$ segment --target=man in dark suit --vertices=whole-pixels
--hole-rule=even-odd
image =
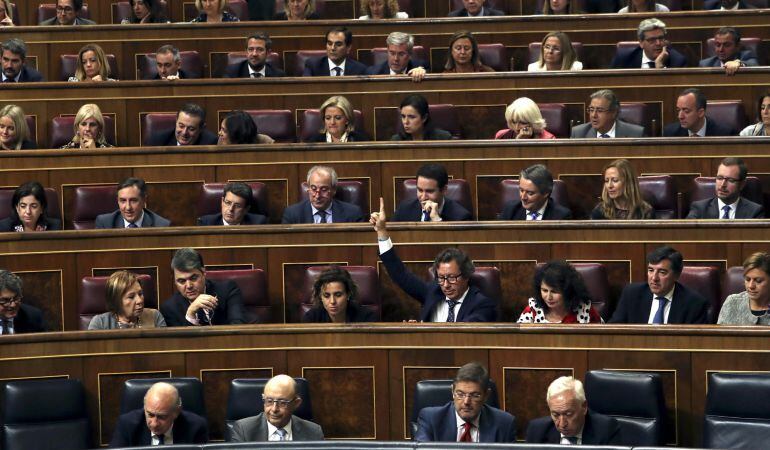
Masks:
[[[609,322],[616,323],[671,324],[703,324],[708,323],[708,303],[702,296],[677,282],[683,268],[683,255],[668,245],[654,250],[647,255],[647,283],[631,283],[623,289],[617,308]]]
[[[198,105],[193,103],[188,103],[182,106],[178,113],[174,129],[157,132],[150,137],[148,144],[150,146],[204,145],[216,145],[218,141],[217,135],[209,131],[205,128],[206,124],[205,119],[206,114],[204,109]]]
[[[643,127],[638,125],[632,124],[622,121],[617,118],[619,113],[620,105],[619,101],[612,90],[606,89],[602,89],[591,94],[589,107],[587,109],[590,122],[572,127],[570,138],[624,138],[629,137],[636,138],[645,136],[645,131]]]
[[[741,196],[742,191],[746,184],[747,168],[743,160],[736,157],[727,157],[722,160],[718,168],[715,187],[716,197],[696,201],[691,204],[687,219],[756,219],[765,217],[763,206]]]
[[[57,0],[56,5],[56,15],[49,19],[40,22],[39,25],[95,25],[95,22],[91,20],[79,17],[83,4],[83,0]]]
[[[270,379],[265,386],[262,397],[264,411],[256,416],[249,417],[239,420],[234,423],[231,442],[299,441],[320,441],[324,439],[323,431],[319,425],[293,415],[294,411],[301,405],[303,399],[296,393],[296,381],[288,375],[280,374]]]
[[[220,226],[267,224],[267,217],[263,215],[248,212],[254,203],[252,190],[250,186],[241,182],[232,182],[226,184],[223,191],[223,196],[221,200],[221,213],[202,216],[198,220],[198,225],[202,225],[206,226],[211,225]]]
[[[233,280],[219,281],[207,280],[202,256],[192,248],[183,248],[176,251],[171,262],[171,266],[174,273],[174,282],[177,289],[173,296],[161,304],[160,310],[165,319],[168,326],[198,326],[221,325],[235,325],[245,323],[241,290]]]
[[[254,78],[277,77],[285,77],[286,75],[283,70],[273,67],[267,60],[272,48],[272,41],[268,33],[264,32],[258,32],[247,38],[247,59],[240,63],[231,65],[226,68],[225,78]]]
[[[445,168],[441,164],[429,163],[420,167],[417,173],[416,187],[417,186],[416,198],[403,200],[398,206],[391,221],[398,222],[410,221],[425,222],[456,221],[469,221],[473,219],[471,213],[459,203],[446,197],[448,182],[448,175]]]
[[[460,367],[452,383],[452,401],[442,406],[426,407],[419,411],[418,428],[414,440],[420,442],[473,442],[496,443],[514,443],[516,439],[516,429],[515,418],[509,413],[487,405],[486,403],[491,391],[488,369],[476,362],[472,362]]]
[[[665,126],[663,133],[663,137],[687,137],[724,136],[737,135],[737,130],[731,130],[706,116],[707,100],[704,94],[698,88],[690,88],[684,90],[679,96],[676,103],[676,110],[679,122],[669,124]]]
[[[484,6],[486,0],[463,0],[463,8],[452,11],[447,15],[450,17],[471,17],[494,16],[502,16],[506,14],[504,12],[493,8]]]
[[[732,27],[723,27],[716,31],[714,38],[716,55],[702,60],[698,63],[700,67],[724,67],[726,75],[734,75],[741,67],[750,66],[758,66],[759,64],[755,54],[748,50],[742,51],[740,46],[741,36],[738,30]]]
[[[687,66],[687,59],[681,53],[670,47],[667,35],[665,23],[655,18],[649,18],[640,22],[637,32],[639,41],[639,47],[629,50],[618,50],[611,63],[611,68],[644,69],[655,69]]]
[[[387,51],[387,60],[382,63],[371,66],[366,70],[366,75],[399,75],[404,74],[410,76],[414,82],[421,82],[429,68],[427,63],[412,59],[412,53],[414,45],[414,37],[408,33],[398,32],[391,32],[386,39]]]
[[[204,444],[208,442],[208,433],[206,419],[191,412],[183,411],[180,397],[177,390],[173,385],[163,382],[159,382],[152,385],[145,395],[143,408],[131,411],[120,416],[117,423],[109,447],[121,447],[182,444]]]
[[[285,209],[282,220],[283,224],[334,223],[364,222],[364,214],[360,207],[354,204],[335,199],[337,180],[336,171],[331,167],[318,165],[311,168],[307,175],[307,189],[308,199],[291,205]]]
[[[327,56],[319,58],[311,58],[306,61],[302,76],[329,76],[364,75],[367,69],[365,65],[348,57],[352,47],[352,42],[353,36],[351,31],[345,27],[335,27],[327,32],[325,40]]]
[[[9,271],[0,269],[0,335],[5,334],[18,334],[47,331],[43,321],[42,313],[38,308],[28,305],[22,303],[22,291],[23,283],[21,278]]]
[[[497,306],[494,300],[490,299],[476,287],[469,285],[471,276],[475,269],[473,262],[465,253],[456,248],[447,248],[440,252],[434,260],[432,270],[434,280],[425,282],[407,270],[405,265],[398,256],[388,235],[384,200],[380,197],[380,210],[371,214],[370,221],[378,235],[379,255],[391,279],[403,290],[422,305],[419,320],[425,322],[494,322],[497,318]]]
[[[744,0],[704,0],[704,10],[731,10],[756,9],[755,6],[748,3]]]
[[[547,392],[547,402],[551,415],[531,420],[528,425],[526,433],[526,443],[543,443],[573,445],[622,445],[620,425],[616,419],[589,410],[582,382],[571,377],[564,376],[553,381],[550,385]]]
[[[26,60],[27,50],[26,44],[23,40],[16,38],[10,38],[2,43],[0,47],[2,51],[2,82],[39,82],[44,81],[42,75],[37,71],[29,67],[25,64]]]
[[[160,79],[169,81],[179,79],[186,79],[188,77],[181,68],[182,63],[180,51],[172,45],[168,44],[160,47],[156,52],[156,63],[157,73],[154,79]]]
[[[124,228],[170,227],[170,221],[146,208],[146,203],[148,195],[145,181],[138,178],[131,177],[122,181],[117,188],[117,197],[118,209],[110,213],[102,214],[97,216],[95,222],[95,229]]]
[[[551,195],[553,188],[553,176],[543,164],[536,164],[521,171],[519,178],[519,201],[510,201],[506,203],[499,219],[504,220],[525,220],[529,221],[548,220],[567,220],[572,219],[572,212],[551,199]]]

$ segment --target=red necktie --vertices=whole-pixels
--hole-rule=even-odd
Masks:
[[[463,430],[458,442],[473,442],[472,436],[471,434],[471,430],[473,426],[471,423],[467,422],[463,424]]]

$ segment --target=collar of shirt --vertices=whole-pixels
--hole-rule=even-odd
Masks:
[[[723,11],[726,10],[738,10],[740,5],[739,3],[736,3],[733,7],[729,8],[726,8],[723,6],[719,9]]]
[[[688,130],[688,136],[692,136],[696,134],[701,137],[705,137],[706,135],[707,120],[704,119],[704,123],[702,127],[695,133],[691,132],[693,131]]]
[[[334,71],[333,69],[338,66],[341,70],[341,74],[339,75],[345,75],[345,71],[346,59],[340,64],[338,65],[334,63],[331,59],[327,58],[327,60],[329,67],[329,71],[330,75],[334,76]]]
[[[172,424],[168,431],[163,435],[164,439],[164,445],[170,445],[174,443],[173,440],[173,424]],[[151,433],[151,445],[155,446],[159,445],[159,441],[157,437]]]
[[[483,6],[482,7],[477,14],[474,15],[467,11],[467,8],[466,11],[468,13],[468,17],[481,17],[485,15],[485,10]]]
[[[136,224],[136,228],[141,228],[144,214],[143,210],[139,218],[134,222],[132,223]],[[127,228],[130,222],[129,222],[124,218],[121,216],[123,219],[124,224],[123,225],[124,228]]]
[[[222,220],[222,224],[225,226],[231,226],[231,224],[227,223],[223,216]]]
[[[267,424],[268,430],[268,440],[271,441],[279,440],[279,437],[276,432],[278,428],[273,425],[265,419]],[[293,440],[292,437],[292,418],[288,422],[283,428],[286,432],[285,439],[283,440],[289,441]]]
[[[728,205],[722,201],[722,200],[717,197],[718,203],[718,214],[720,219],[723,214],[723,210],[724,206],[729,206],[730,208],[730,218],[734,220],[739,200],[740,202],[740,197],[733,203]]]
[[[333,199],[329,206],[325,211],[327,213],[326,222],[324,223],[332,223],[332,219]],[[311,202],[311,210],[313,217],[314,222],[315,222],[319,209],[315,208]]]
[[[470,422],[473,426],[471,429],[471,437],[473,442],[479,442],[479,433],[480,413],[474,420]],[[464,425],[466,421],[460,417],[460,416],[455,409],[457,433],[456,441],[458,440],[462,434]]]
[[[261,69],[261,70],[258,71],[254,70],[247,62],[247,64],[249,71],[249,75],[251,78],[252,74],[257,73],[262,75],[262,77],[266,77],[266,65],[263,65]]]
[[[544,212],[547,207],[548,203],[551,199],[547,199],[539,210],[537,210],[538,215],[537,219],[532,219],[531,215],[533,211],[527,210],[526,213],[526,220],[542,220],[543,218]]]
[[[616,126],[617,122],[613,122],[613,124],[612,128],[605,133],[601,133],[597,130],[596,129],[596,134],[597,138],[600,138],[602,134],[606,134],[607,135],[611,138],[615,138],[616,128]]]
[[[348,134],[346,131],[340,138],[340,142],[347,142],[348,140]],[[332,137],[327,131],[326,136],[326,142],[328,143],[332,143],[333,141]],[[343,69],[343,73],[344,75],[344,71]]]
[[[407,63],[402,71],[398,72],[394,72],[390,67],[389,69],[389,74],[392,75],[399,75],[407,73],[407,70],[409,62],[407,62]]]
[[[573,436],[568,436],[573,437],[577,439],[576,445],[582,445],[582,428],[578,433]],[[560,439],[560,444],[570,444],[569,440],[567,439],[568,437],[562,434],[560,434],[561,440]]]
[[[642,51],[642,57],[641,68],[644,69],[650,69],[649,65],[647,64],[650,62],[655,62],[655,60],[648,57],[644,51]]]
[[[21,69],[14,79],[15,82],[19,82],[20,77],[21,73]],[[3,72],[2,79],[2,81],[4,82],[9,78],[5,76]]]

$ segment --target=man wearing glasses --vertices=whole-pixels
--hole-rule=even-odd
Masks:
[[[296,394],[296,381],[288,375],[280,374],[270,379],[265,386],[262,397],[264,411],[258,415],[238,420],[234,423],[231,441],[236,442],[291,441],[318,441],[325,440],[321,426],[293,415],[302,402],[302,398]]]
[[[509,413],[487,405],[486,402],[491,392],[489,374],[486,368],[477,362],[471,362],[461,367],[454,378],[452,386],[452,401],[442,406],[424,408],[419,412],[417,433],[414,438],[416,441],[510,443],[516,442],[516,430],[515,417]]]
[[[606,89],[594,92],[590,97],[590,104],[586,111],[589,119],[588,123],[583,124],[572,127],[570,138],[637,138],[646,136],[643,126],[628,123],[621,120],[617,119],[620,107],[620,103],[613,91]]]
[[[631,49],[619,49],[611,63],[611,68],[642,69],[655,69],[681,67],[687,67],[687,58],[682,54],[669,46],[665,23],[654,17],[640,22],[638,30],[639,47]]]
[[[307,199],[289,206],[285,209],[282,220],[283,224],[339,223],[364,222],[364,212],[356,205],[335,199],[337,180],[337,174],[332,167],[316,165],[307,172]]]
[[[765,217],[763,206],[741,196],[741,192],[746,183],[747,167],[742,159],[734,157],[727,157],[721,161],[717,171],[715,187],[716,197],[696,201],[691,204],[687,219],[756,219]]]
[[[38,23],[41,25],[95,25],[94,21],[80,17],[78,17],[83,5],[83,0],[57,0],[56,7],[56,16]]]
[[[425,322],[494,322],[497,318],[497,306],[494,301],[486,296],[476,286],[469,286],[470,278],[475,269],[473,262],[465,253],[456,248],[448,248],[441,251],[434,260],[431,271],[434,277],[433,281],[424,282],[409,271],[396,253],[387,230],[384,200],[380,197],[380,210],[371,214],[370,221],[377,233],[380,257],[391,279],[403,290],[422,305],[419,320]]]
[[[5,335],[38,332],[46,331],[42,317],[42,313],[39,309],[29,305],[22,304],[22,280],[16,275],[6,270],[0,270],[0,334]]]

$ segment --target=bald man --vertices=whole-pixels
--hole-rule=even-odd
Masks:
[[[271,378],[265,386],[262,397],[264,408],[264,413],[236,421],[233,428],[232,437],[232,442],[279,441],[319,441],[324,439],[323,431],[319,425],[293,415],[294,411],[301,405],[302,399],[296,394],[296,382],[291,376],[281,374]]]
[[[147,392],[144,398],[144,408],[129,412],[120,416],[116,425],[110,447],[119,447],[178,444],[204,444],[208,442],[208,433],[206,420],[194,413],[183,411],[180,397],[176,388],[168,383],[160,382],[154,384]]]

